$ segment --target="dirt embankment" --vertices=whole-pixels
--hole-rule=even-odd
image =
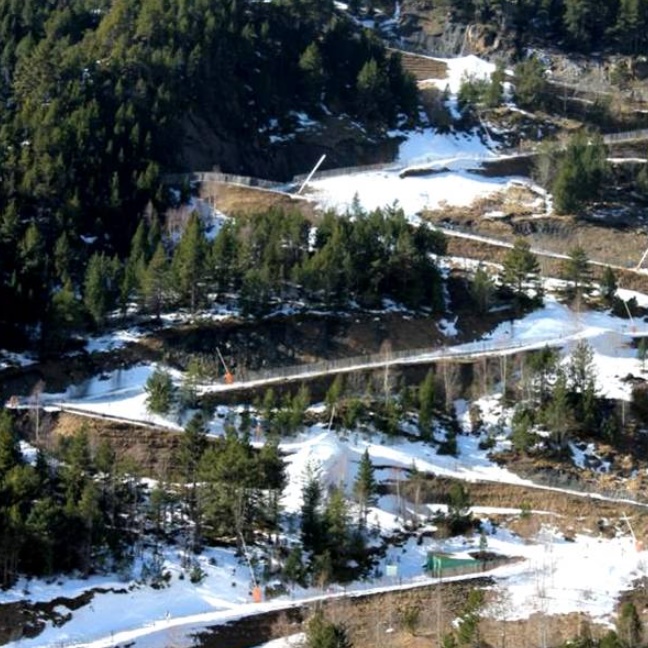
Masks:
[[[321,606],[327,618],[346,627],[355,648],[427,648],[441,645],[442,637],[453,630],[452,622],[460,615],[465,606],[470,590],[484,587],[487,601],[502,608],[511,604],[493,587],[494,583],[488,576],[461,582],[447,583],[409,590],[355,597],[350,599],[326,602]],[[537,613],[524,620],[505,622],[482,619],[479,627],[480,645],[498,646],[502,648],[525,648],[538,645],[540,637],[547,639],[545,645],[558,645],[584,632],[586,625],[594,637],[604,634],[607,629],[600,626],[589,626],[582,615],[574,614],[550,617]],[[250,648],[271,639],[304,631],[306,621],[316,607],[312,606],[297,606],[289,611],[244,618],[224,626],[215,627],[198,635],[201,648]]]

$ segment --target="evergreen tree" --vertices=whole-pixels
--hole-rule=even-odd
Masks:
[[[306,648],[352,648],[353,644],[350,640],[346,628],[342,625],[328,621],[319,609],[309,620],[307,626],[305,644]]]
[[[306,477],[306,481],[302,491],[302,497],[303,501],[301,511],[301,536],[302,544],[305,550],[317,554],[320,550],[323,544],[322,529],[323,522],[320,508],[322,503],[322,490],[320,480],[314,472],[310,470]]]
[[[5,410],[0,413],[0,486],[5,475],[14,467],[20,464],[22,457],[19,447],[12,420],[8,412]]]
[[[44,326],[43,335],[44,343],[48,351],[56,352],[64,349],[71,333],[75,332],[80,328],[82,320],[82,307],[75,294],[69,277],[60,289],[56,291],[51,300],[47,320]]]
[[[617,291],[618,285],[616,274],[610,266],[606,266],[603,271],[600,283],[600,288],[601,296],[607,305],[611,305]]]
[[[594,361],[594,355],[592,347],[585,341],[579,341],[571,354],[567,370],[569,379],[569,387],[571,392],[578,393],[582,393],[588,384],[596,381],[596,375]]]
[[[569,252],[568,258],[562,263],[562,277],[571,284],[571,289],[574,295],[578,298],[584,292],[588,292],[591,288],[591,272],[589,258],[585,250],[581,246],[577,246]]]
[[[527,109],[536,110],[541,109],[547,105],[549,96],[547,80],[546,81],[544,66],[536,57],[532,57],[517,64],[514,75],[515,97],[520,107]]]
[[[564,154],[560,160],[558,165],[555,179],[551,188],[554,196],[556,210],[562,214],[577,213],[587,204],[600,197],[610,173],[610,168],[607,158],[607,148],[600,134],[589,135],[583,132],[578,132],[570,138]]]
[[[498,106],[502,103],[503,99],[504,83],[506,79],[506,71],[503,61],[498,61],[495,70],[491,75],[490,82],[486,89],[484,100],[487,106],[493,108]]]
[[[419,387],[418,393],[419,411],[419,431],[423,440],[430,440],[432,436],[432,425],[436,403],[435,376],[433,371],[429,370],[424,380]]]
[[[325,80],[322,57],[318,44],[315,42],[311,42],[304,51],[299,60],[299,67],[303,74],[307,95],[313,103],[320,102],[322,98]]]
[[[479,314],[483,314],[487,313],[491,305],[495,287],[493,280],[481,264],[480,264],[476,271],[470,286],[470,292],[472,296]]]
[[[146,402],[147,410],[152,413],[165,415],[169,413],[173,405],[174,397],[174,386],[170,374],[166,371],[156,368],[154,372],[149,376],[145,384],[145,390],[147,394]]]
[[[469,493],[462,482],[454,482],[451,486],[449,491],[448,512],[448,518],[452,532],[456,534],[464,532],[470,522],[470,508],[471,506]]]
[[[627,602],[622,605],[621,610],[616,623],[617,633],[623,647],[626,648],[635,648],[642,645],[643,630],[643,626],[635,605],[631,602]]]
[[[176,460],[186,487],[186,500],[189,518],[192,524],[190,547],[194,550],[199,546],[201,534],[200,514],[197,493],[197,483],[200,463],[207,447],[206,429],[201,415],[195,414],[190,420],[185,429],[176,453]]]
[[[546,426],[549,431],[551,440],[558,451],[561,452],[567,447],[568,435],[572,424],[573,414],[573,410],[569,401],[568,393],[567,378],[563,371],[558,371],[551,399],[543,411],[543,416]]]
[[[325,395],[325,402],[327,410],[327,416],[331,417],[336,407],[337,407],[344,392],[344,375],[340,373],[335,377]]]
[[[207,248],[201,222],[197,213],[193,211],[187,223],[179,243],[175,250],[172,262],[172,272],[174,280],[174,285],[179,294],[181,301],[188,304],[191,313],[195,313],[204,289],[206,258]]]
[[[374,474],[374,469],[367,449],[366,448],[358,465],[358,471],[353,486],[353,492],[356,500],[360,507],[360,521],[363,526],[366,525],[368,510],[377,500],[377,485]]]
[[[112,278],[110,272],[110,266],[108,258],[102,254],[95,253],[90,259],[85,276],[84,289],[84,302],[88,311],[97,325],[102,326],[109,311],[112,305],[111,295],[112,291]]]
[[[149,263],[143,276],[142,285],[142,296],[147,310],[152,313],[159,319],[168,299],[169,279],[168,274],[169,272],[167,258],[162,244],[159,243]]]
[[[525,239],[519,238],[515,241],[513,248],[506,253],[503,263],[503,274],[502,281],[518,297],[523,296],[529,284],[536,289],[538,285],[539,265],[536,257],[531,251],[530,245]]]

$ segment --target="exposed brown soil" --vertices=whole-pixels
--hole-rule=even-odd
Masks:
[[[224,626],[215,627],[199,635],[201,648],[249,648],[271,639],[304,631],[309,617],[319,606],[327,618],[346,627],[355,648],[425,648],[440,646],[443,635],[453,630],[452,622],[461,614],[471,589],[484,589],[487,602],[497,602],[500,597],[490,578],[482,577],[467,581],[439,584],[410,590],[367,596],[359,596],[342,601],[331,601],[315,606],[297,606],[289,611],[248,617]],[[538,645],[544,637],[546,646],[557,645],[584,632],[586,627],[594,638],[607,632],[603,626],[589,625],[581,615],[573,614],[551,617],[536,613],[523,621],[503,622],[481,619],[479,631],[480,645],[504,648],[525,648]],[[418,610],[418,621],[409,628],[404,618],[413,610]],[[499,600],[500,607],[511,606],[511,601]]]
[[[310,220],[316,221],[318,217],[318,211],[314,204],[302,198],[292,196],[287,194],[254,187],[250,187],[219,182],[206,182],[201,184],[199,192],[200,197],[211,203],[214,207],[222,212],[235,217],[240,214],[252,214],[264,212],[274,208],[289,211],[297,211]]]
[[[447,79],[448,66],[444,61],[436,60],[426,57],[408,53],[401,52],[401,57],[404,69],[413,74],[417,80],[434,79]]]

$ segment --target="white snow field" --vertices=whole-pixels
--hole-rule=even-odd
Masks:
[[[89,577],[86,581],[63,576],[51,582],[21,580],[14,588],[0,592],[0,603],[22,600],[44,601],[63,596],[73,597],[94,587],[109,591],[96,594],[91,604],[73,612],[70,620],[58,628],[50,623],[40,636],[7,644],[12,648],[72,646],[100,648],[129,643],[138,647],[191,646],[191,634],[205,627],[269,609],[283,608],[314,597],[344,596],[357,592],[405,588],[433,582],[421,568],[429,550],[442,551],[461,557],[478,548],[479,538],[425,539],[419,545],[413,537],[403,548],[390,550],[380,566],[383,574],[387,562],[398,563],[399,578],[383,576],[327,591],[295,589],[290,594],[268,602],[252,603],[250,574],[244,562],[227,549],[208,549],[197,559],[207,575],[203,582],[195,585],[182,575],[181,560],[177,549],[164,549],[164,569],[171,573],[170,587],[159,590],[135,583],[143,566],[139,561],[128,574]],[[474,508],[473,515],[484,520],[489,550],[524,560],[492,571],[502,592],[508,592],[515,605],[497,615],[520,619],[537,610],[552,615],[580,610],[603,622],[610,622],[619,593],[648,571],[648,551],[637,551],[631,534],[606,540],[595,529],[568,542],[552,527],[552,513],[534,511],[544,522],[535,541],[523,540],[502,527],[488,524],[490,514],[520,515],[520,510]],[[356,194],[364,207],[370,209],[398,202],[411,217],[423,208],[442,204],[467,205],[477,198],[506,188],[512,178],[488,179],[471,172],[486,158],[497,156],[477,135],[441,135],[428,130],[409,137],[401,146],[399,158],[393,169],[318,180],[311,184],[311,197],[325,207],[347,208]],[[281,502],[286,513],[298,512],[306,471],[317,470],[325,482],[350,488],[362,453],[367,449],[380,480],[397,479],[414,464],[421,470],[471,481],[483,480],[529,484],[512,472],[493,463],[478,446],[478,437],[458,435],[458,457],[439,456],[432,445],[354,431],[336,433],[319,424],[281,443],[287,459],[288,486]],[[648,333],[645,323],[636,324],[599,312],[574,313],[548,294],[544,307],[511,324],[503,324],[483,339],[470,344],[446,347],[449,352],[485,351],[497,344],[510,349],[535,348],[551,343],[567,354],[578,340],[587,340],[593,349],[600,393],[629,400],[629,388],[620,380],[628,374],[640,375],[643,369],[631,344],[633,336]],[[183,421],[150,415],[146,410],[144,384],[155,367],[143,365],[96,377],[61,394],[45,394],[40,398],[50,406],[64,405],[92,415],[107,415],[179,429]],[[455,94],[463,74],[489,75],[494,66],[473,57],[448,61],[449,79],[433,82]],[[401,525],[403,503],[391,496],[381,498],[367,518],[385,534]],[[498,393],[480,402],[486,425],[496,425],[502,413]],[[134,340],[136,332],[122,332],[115,337],[98,339],[89,344],[89,350],[103,350]],[[399,172],[408,167],[426,167],[439,172],[425,177],[399,177]],[[287,648],[296,646],[300,636],[268,644],[263,648]],[[210,424],[211,434],[222,434],[223,418],[216,416]],[[462,423],[468,428],[466,405],[456,404]],[[420,512],[429,513],[440,507],[432,503]],[[638,300],[648,303],[647,296],[638,295]]]
[[[367,211],[397,203],[409,217],[414,217],[425,209],[434,209],[444,205],[457,206],[469,206],[476,200],[507,189],[514,185],[525,184],[543,196],[544,191],[529,179],[515,176],[488,178],[475,172],[485,160],[510,156],[499,154],[485,127],[473,132],[441,134],[431,127],[409,135],[400,146],[397,161],[379,171],[364,171],[312,180],[308,186],[307,196],[323,208],[344,211],[351,207],[355,197]],[[421,81],[422,85],[433,85],[449,92],[448,106],[453,113],[457,112],[456,95],[464,78],[488,79],[496,66],[471,55],[454,59],[437,59],[446,63],[448,71],[447,79],[433,79]],[[401,175],[408,170],[429,171],[427,175]]]

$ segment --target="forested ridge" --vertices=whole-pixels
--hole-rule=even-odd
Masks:
[[[519,0],[512,2],[505,0],[451,0],[440,3],[446,5],[454,20],[461,22],[480,22],[489,25],[496,35],[508,29],[515,34],[517,46],[521,49],[528,47],[532,40],[577,51],[587,52],[603,48],[627,54],[645,54],[648,46],[648,2],[644,0]]]
[[[181,154],[186,119],[194,115],[221,137],[243,148],[261,150],[274,134],[293,128],[298,110],[316,118],[326,113],[347,114],[375,132],[415,118],[417,110],[416,88],[396,57],[388,54],[373,33],[359,29],[349,17],[335,12],[332,3],[296,0],[268,3],[202,0],[74,0],[70,2],[10,1],[0,3],[0,96],[0,300],[13,306],[0,317],[0,328],[14,335],[26,325],[41,325],[44,333],[58,318],[53,300],[65,287],[68,300],[80,301],[88,258],[99,252],[119,263],[128,253],[131,240],[144,213],[153,223],[173,200],[163,189],[159,178],[165,170],[182,170]],[[226,170],[227,160],[213,160]]]

